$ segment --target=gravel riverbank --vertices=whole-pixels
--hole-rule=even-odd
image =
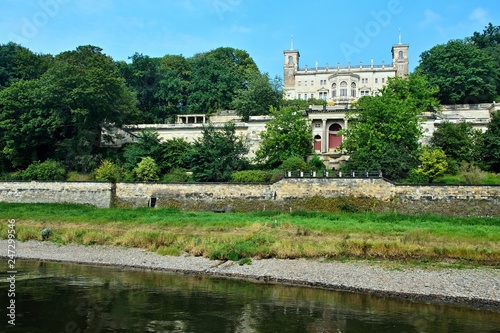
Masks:
[[[370,262],[340,262],[298,259],[294,260],[268,259],[261,260],[253,259],[251,265],[240,265],[235,262],[215,261],[200,257],[188,256],[163,256],[138,249],[116,247],[67,245],[61,246],[46,242],[16,242],[16,258],[39,260],[67,262],[96,265],[107,265],[169,271],[187,274],[202,274],[214,276],[245,279],[263,282],[307,286],[344,291],[364,292],[377,295],[404,298],[421,301],[465,304],[482,308],[488,308],[500,311],[500,269],[481,268],[471,269],[444,269],[432,268],[424,269],[415,267],[392,269]],[[6,257],[8,245],[6,240],[0,240],[0,256]]]

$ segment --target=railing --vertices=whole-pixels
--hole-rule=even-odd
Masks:
[[[333,170],[324,170],[316,171],[311,170],[307,171],[284,171],[284,178],[383,178],[382,170],[351,170],[347,172],[343,171]]]
[[[376,65],[360,65],[352,64],[349,66],[331,66],[325,67],[321,66],[315,67],[309,67],[298,68],[297,71],[300,72],[321,71],[323,71],[332,72],[337,70],[356,69],[391,69],[393,68],[392,64]]]

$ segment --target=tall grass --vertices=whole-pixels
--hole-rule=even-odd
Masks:
[[[17,239],[21,241],[34,239],[41,240],[40,231],[47,226],[52,229],[51,241],[64,244],[71,243],[90,245],[116,245],[142,248],[162,254],[175,255],[185,252],[214,259],[227,260],[237,260],[256,257],[263,258],[371,258],[396,260],[447,261],[500,266],[500,218],[461,218],[432,215],[420,215],[416,216],[395,214],[300,212],[286,214],[279,212],[268,212],[217,214],[208,212],[186,212],[170,209],[100,209],[88,206],[60,204],[10,204],[0,203],[0,238],[7,238],[7,220],[16,219]]]

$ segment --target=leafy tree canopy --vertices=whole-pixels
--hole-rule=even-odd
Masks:
[[[202,137],[194,142],[193,149],[189,154],[187,158],[188,162],[191,166],[191,170],[195,181],[208,182],[225,182],[230,180],[232,172],[243,170],[249,164],[245,156],[248,152],[248,148],[245,143],[243,138],[236,135],[235,125],[232,123],[227,123],[221,128],[217,128],[210,124],[204,127],[202,131]]]
[[[133,122],[136,110],[134,97],[126,87],[124,81],[119,75],[112,59],[102,53],[100,48],[92,46],[82,46],[73,51],[64,52],[55,57],[52,65],[40,78],[27,81],[21,80],[0,92],[0,106],[2,110],[0,117],[0,133],[5,133],[0,138],[0,148],[11,162],[13,168],[24,167],[34,161],[50,158],[65,162],[69,168],[75,170],[90,171],[98,165],[100,152],[101,138],[102,128],[111,124],[118,125]]]
[[[439,105],[438,101],[432,97],[437,90],[430,86],[424,77],[411,73],[407,79],[397,77],[389,78],[387,85],[381,89],[380,94],[376,96],[367,96],[360,98],[354,110],[348,115],[349,128],[342,133],[346,136],[341,146],[350,157],[345,168],[353,170],[366,170],[381,169],[386,177],[395,180],[406,179],[407,173],[417,165],[420,147],[419,140],[422,136],[421,127],[421,116],[423,112],[436,110]]]
[[[262,141],[256,155],[257,160],[272,168],[278,166],[290,157],[300,157],[304,159],[312,152],[312,138],[311,129],[306,118],[303,117],[303,112],[295,108],[289,107],[278,109],[271,106],[270,115],[274,118],[266,124],[265,131],[261,133]]]
[[[11,42],[6,44],[0,45],[0,90],[10,85],[19,80],[29,80],[39,78],[50,67],[52,60],[52,56],[35,54],[28,49],[17,44]]]
[[[439,90],[437,97],[443,104],[491,102],[497,95],[497,86],[500,76],[500,72],[493,57],[472,43],[464,40],[452,40],[445,44],[438,45],[424,52],[420,56],[420,62],[416,70],[417,73],[424,75],[428,78],[430,84],[438,86]]]
[[[500,111],[495,111],[497,112],[492,113],[492,117],[486,131],[483,136],[483,161],[486,166],[493,172],[500,173]]]
[[[472,123],[466,122],[453,123],[449,122],[443,122],[436,130],[433,134],[430,141],[431,146],[443,150],[447,157],[459,162],[477,162],[479,159],[480,148],[479,141],[480,143],[481,132],[474,129]]]
[[[447,157],[444,151],[438,148],[431,149],[424,149],[419,159],[421,163],[420,168],[416,169],[416,173],[423,175],[431,182],[438,177],[444,174],[447,170],[448,166]]]
[[[265,115],[269,112],[269,107],[272,106],[277,108],[282,98],[281,81],[278,77],[273,80],[270,79],[268,74],[262,74],[255,72],[250,75],[243,88],[237,91],[236,96],[232,103],[234,108],[241,117],[243,121],[249,121],[250,116]]]

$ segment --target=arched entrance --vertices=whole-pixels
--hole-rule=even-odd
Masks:
[[[335,123],[336,124],[332,124],[329,128],[329,137],[328,148],[332,150],[335,149],[339,148],[342,143],[342,137],[343,136],[339,135],[339,131],[343,128],[340,125]]]

